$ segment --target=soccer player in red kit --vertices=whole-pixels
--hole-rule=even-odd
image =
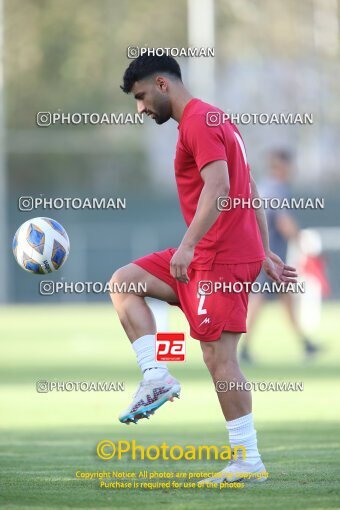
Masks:
[[[143,377],[131,404],[119,417],[122,423],[136,422],[141,418],[147,417],[167,401],[180,394],[180,383],[168,373],[167,364],[155,361],[155,340],[156,326],[154,317],[144,298],[148,296],[179,306],[189,322],[191,336],[200,341],[204,361],[215,384],[220,381],[245,383],[246,379],[239,368],[237,357],[237,346],[242,333],[246,331],[246,322],[249,286],[240,292],[224,291],[224,285],[251,283],[255,281],[262,266],[269,277],[278,282],[296,281],[296,272],[270,250],[266,220],[263,209],[232,207],[224,211],[219,206],[219,198],[242,199],[249,204],[251,197],[258,197],[256,185],[250,174],[245,148],[239,130],[230,122],[215,122],[218,118],[223,119],[221,110],[191,96],[183,84],[179,65],[171,56],[140,56],[131,62],[124,75],[122,90],[134,94],[138,111],[152,117],[160,125],[172,118],[178,123],[178,138],[175,161],[175,173],[181,210],[188,228],[178,248],[172,248],[145,256],[117,270],[112,277],[111,284],[126,282],[131,283],[146,282],[146,293],[124,294],[112,293],[111,298],[125,332],[132,343]],[[231,448],[242,444],[246,450],[246,459],[239,459],[228,464],[219,477],[207,481],[238,481],[240,472],[254,473],[254,479],[266,480],[255,476],[265,471],[258,449],[252,413],[251,392],[244,390],[218,392],[219,401],[226,421]]]

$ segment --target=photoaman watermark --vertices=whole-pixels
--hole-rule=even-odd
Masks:
[[[164,460],[219,460],[224,461],[240,459],[242,457],[243,461],[246,457],[246,448],[240,444],[232,448],[227,445],[218,446],[214,445],[184,445],[175,445],[169,446],[165,441],[160,445],[150,445],[146,447],[142,445],[137,444],[136,440],[126,441],[128,440],[120,440],[116,443],[107,439],[101,441],[97,444],[96,451],[98,457],[103,460],[107,461],[115,458],[120,461],[123,457],[127,457],[131,460],[148,460],[153,461],[161,459]]]

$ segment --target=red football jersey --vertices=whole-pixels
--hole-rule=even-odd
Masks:
[[[218,112],[222,117],[223,111],[198,99],[193,99],[186,105],[178,127],[179,133],[176,149],[175,166],[175,173],[180,204],[186,224],[189,226],[195,214],[198,202],[204,183],[200,173],[203,167],[214,161],[223,160],[227,162],[230,182],[230,188],[229,197],[251,199],[250,172],[241,135],[235,125],[228,121],[216,126],[208,126],[207,121],[207,112]],[[190,267],[197,269],[210,269],[214,263],[231,264],[248,263],[263,260],[265,256],[254,209],[250,207],[243,208],[239,206],[227,211],[222,211],[214,224],[196,246],[194,258]]]

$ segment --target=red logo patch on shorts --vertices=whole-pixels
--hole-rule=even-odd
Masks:
[[[186,352],[185,351],[185,337],[184,333],[167,333],[156,333],[156,361],[184,361]]]

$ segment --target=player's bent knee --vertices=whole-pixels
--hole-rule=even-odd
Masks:
[[[110,280],[110,283],[114,284],[115,283],[122,283],[125,279],[126,274],[125,267],[127,266],[123,266],[115,271],[112,276]]]
[[[116,270],[113,274],[110,280],[110,292],[112,297],[115,294],[134,294],[144,296],[144,293],[139,291],[139,285],[140,276],[138,273],[138,267],[131,263]]]

